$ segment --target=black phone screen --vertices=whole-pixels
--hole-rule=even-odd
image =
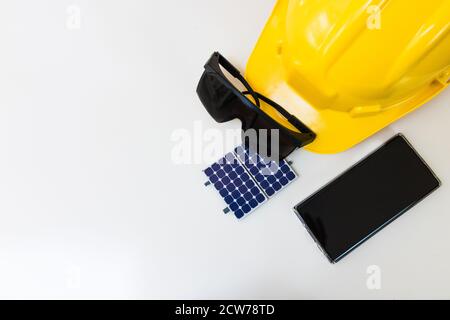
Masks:
[[[315,194],[300,204],[294,209],[313,237],[328,257],[330,261],[334,263],[338,261],[369,238],[408,210],[440,186],[439,180],[406,139],[401,135],[397,135],[379,149],[347,171]]]

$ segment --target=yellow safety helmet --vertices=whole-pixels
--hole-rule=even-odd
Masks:
[[[305,148],[311,151],[321,153],[335,153],[343,151],[362,141],[391,123],[424,104],[448,86],[450,77],[450,0],[278,0],[272,15],[265,28],[247,65],[246,77],[254,89],[282,105],[317,133],[317,140]],[[279,123],[289,126],[275,111],[264,109]]]

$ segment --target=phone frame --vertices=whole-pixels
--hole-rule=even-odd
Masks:
[[[369,154],[339,175],[334,178],[329,182],[302,201],[293,208],[293,210],[317,245],[330,262],[334,264],[338,262],[371,238],[376,234],[414,207],[427,198],[442,186],[442,182],[441,181],[423,158],[402,133],[398,133]],[[406,208],[394,216],[358,242],[338,257],[334,259],[330,257],[330,256],[320,242],[316,237],[297,209],[305,203],[320,194],[325,189],[332,185],[339,179],[349,173],[356,168],[362,165],[366,162],[375,154],[380,151],[389,144],[389,143],[398,138],[402,138],[408,145],[420,160],[428,169],[437,182],[437,187],[433,189],[426,195],[422,198],[415,201]]]

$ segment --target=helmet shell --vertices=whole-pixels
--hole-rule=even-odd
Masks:
[[[450,77],[450,1],[446,0],[293,0],[279,0],[259,40],[247,66],[246,76],[253,87],[285,107],[317,133],[317,140],[306,148],[312,151],[323,153],[334,153],[346,150],[422,105],[439,93],[448,85]],[[287,125],[277,113],[269,111],[276,120]]]

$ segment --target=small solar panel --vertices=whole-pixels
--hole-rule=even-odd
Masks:
[[[267,200],[267,198],[261,189],[257,185],[254,180],[233,153],[229,153],[204,171],[209,180],[220,194],[225,201],[229,208],[235,215],[239,220],[254,210]]]
[[[266,159],[265,159],[255,152],[241,146],[240,146],[235,149],[235,153],[240,161],[243,163],[245,167],[268,197],[272,197],[283,189],[297,178],[296,174],[285,160],[280,161],[279,163]]]
[[[224,200],[228,207],[226,211],[232,211],[239,220],[252,212],[265,202],[288,185],[298,177],[285,160],[278,163],[271,161],[266,161],[263,157],[240,146],[203,171],[205,174]]]

